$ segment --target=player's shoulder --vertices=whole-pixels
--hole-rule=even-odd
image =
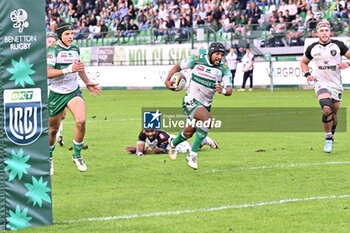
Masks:
[[[147,136],[146,135],[145,131],[144,130],[141,130],[140,134],[139,132],[139,140],[145,141]]]
[[[56,42],[54,43],[53,43],[49,46],[47,48],[48,52],[49,51],[57,50],[59,48],[59,44]]]
[[[335,44],[340,47],[342,47],[346,46],[344,42],[336,39],[331,39],[331,43]]]
[[[224,72],[225,71],[230,71],[228,66],[226,62],[223,61],[222,60],[218,66],[218,68]]]
[[[169,138],[169,134],[164,130],[157,130],[156,137],[162,139],[168,139]]]
[[[71,50],[74,50],[79,51],[80,50],[78,46],[74,44],[73,43],[70,47]]]
[[[204,57],[204,55],[202,54],[200,55],[191,55],[187,58],[190,60],[194,62],[197,62],[203,59]]]
[[[315,42],[311,44],[307,47],[307,50],[311,50],[313,48],[317,45],[320,44],[318,40],[317,42]]]

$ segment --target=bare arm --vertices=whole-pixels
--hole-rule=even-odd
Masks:
[[[143,156],[145,154],[159,154],[163,152],[163,151],[155,147],[153,150],[145,150],[145,144],[141,143],[138,143],[136,149],[136,155],[139,156]]]
[[[145,144],[141,143],[138,143],[136,147],[136,155],[139,156],[143,156],[144,152]]]
[[[82,79],[90,93],[91,96],[96,96],[96,94],[101,95],[102,90],[98,87],[98,84],[91,82],[88,78],[84,67],[84,70],[78,72],[79,77]]]
[[[222,87],[221,83],[217,83],[219,84],[216,84],[216,90],[218,93],[223,94],[226,96],[231,96],[232,94],[232,87],[225,87],[227,88]]]
[[[345,62],[343,62],[336,65],[338,65],[340,69],[345,69],[349,67],[350,65],[349,61]],[[350,59],[350,48],[344,56],[349,59]]]
[[[49,79],[62,75],[70,73],[73,73],[83,71],[85,70],[85,67],[83,63],[82,62],[78,62],[78,63],[75,62],[73,63],[67,67],[62,69],[56,69],[50,66],[47,66],[47,70],[48,78]]]
[[[170,79],[172,76],[174,74],[180,71],[181,71],[181,69],[179,65],[177,64],[173,66],[169,72],[165,82],[166,87],[171,90],[174,91],[175,91],[175,87],[171,85],[175,82],[174,81],[170,81]]]
[[[309,73],[309,69],[308,65],[310,61],[311,60],[309,60],[304,57],[303,56],[300,64],[301,65],[301,69],[304,74]],[[310,84],[310,82],[314,81],[316,79],[310,74],[306,77],[307,79],[307,83]]]

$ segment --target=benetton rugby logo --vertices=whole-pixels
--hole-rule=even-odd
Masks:
[[[41,94],[41,90],[38,88],[34,88],[32,89],[20,89],[4,90],[4,96],[5,130],[6,134],[10,141],[16,144],[21,145],[27,145],[32,143],[38,139],[42,132],[42,113]]]
[[[13,10],[10,14],[10,18],[13,23],[13,28],[18,28],[19,33],[22,33],[24,28],[28,28],[29,26],[29,22],[27,21],[28,17],[28,16],[27,12],[23,9],[16,9],[18,10]]]

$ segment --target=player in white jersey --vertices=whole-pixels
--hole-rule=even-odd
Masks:
[[[196,132],[194,141],[190,152],[186,159],[189,166],[194,169],[198,169],[197,160],[197,153],[200,146],[210,130],[210,124],[213,120],[210,111],[212,101],[216,92],[229,97],[232,93],[232,82],[231,73],[227,66],[222,61],[226,53],[225,47],[222,43],[216,42],[212,42],[209,47],[207,53],[199,56],[191,56],[182,60],[169,71],[165,84],[169,90],[175,91],[175,87],[171,86],[174,82],[170,81],[172,75],[184,69],[191,69],[191,75],[188,89],[186,94],[183,99],[182,109],[189,119],[199,123],[200,124],[191,125],[187,124],[185,128],[177,134],[177,137],[169,141],[170,146],[169,155],[171,159],[175,159],[177,154],[176,150],[176,146],[182,142],[187,140]]]
[[[46,35],[46,46],[48,47],[57,41],[57,37],[56,33],[50,32],[49,31]],[[63,129],[63,126],[61,121],[59,128],[59,129],[56,135],[56,139],[60,146],[62,146],[64,145],[63,136],[61,133]],[[65,119],[66,115],[66,107],[63,111],[62,120]],[[52,157],[50,161],[51,163],[51,169],[50,171],[53,175],[53,164]]]
[[[234,80],[236,72],[238,60],[236,53],[234,48],[231,48],[229,54],[225,57],[227,65],[229,68],[231,72],[232,78],[232,86],[234,89]]]
[[[343,92],[341,73],[341,69],[349,68],[350,62],[342,62],[342,55],[349,59],[350,57],[350,51],[343,42],[336,40],[330,39],[331,31],[331,25],[327,20],[323,20],[318,23],[316,28],[319,41],[312,44],[307,48],[301,62],[301,68],[305,75],[308,84],[314,81],[314,88],[319,102],[323,111],[322,121],[326,140],[324,148],[324,152],[329,153],[333,150],[334,135],[338,121],[337,114],[342,96]],[[313,75],[310,73],[308,65],[312,59],[316,65],[316,70]]]
[[[49,97],[49,131],[50,155],[52,158],[52,153],[55,147],[56,134],[62,119],[63,111],[66,106],[71,111],[76,123],[73,143],[74,153],[72,159],[77,166],[78,170],[82,172],[88,170],[81,156],[81,151],[83,147],[85,131],[85,115],[86,108],[84,100],[77,81],[79,75],[85,84],[91,95],[95,96],[96,92],[100,96],[101,91],[96,84],[91,82],[86,75],[84,63],[80,61],[80,49],[73,44],[73,26],[67,23],[63,23],[58,26],[56,32],[59,40],[48,48],[47,59],[47,71],[48,75],[50,92]]]

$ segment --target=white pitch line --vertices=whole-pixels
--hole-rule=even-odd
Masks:
[[[320,196],[315,197],[297,198],[285,199],[274,201],[262,202],[242,204],[235,205],[231,205],[216,207],[198,209],[186,210],[171,211],[165,212],[158,212],[142,214],[123,215],[117,216],[102,217],[94,218],[79,219],[75,220],[57,221],[53,222],[56,224],[59,224],[66,223],[64,224],[83,222],[107,221],[112,220],[126,219],[130,219],[146,217],[154,217],[174,215],[178,215],[187,213],[208,212],[230,209],[236,209],[254,207],[270,205],[274,205],[287,203],[300,202],[316,200],[334,199],[345,198],[350,198],[350,195],[346,194],[347,195],[342,195]]]
[[[228,172],[232,171],[251,170],[269,169],[282,168],[288,168],[303,167],[314,166],[331,165],[346,164],[350,164],[350,161],[335,161],[333,162],[316,163],[302,164],[293,164],[285,165],[281,164],[265,166],[252,167],[248,167],[246,168],[242,167],[230,169],[213,169],[210,171],[215,172]]]
[[[140,118],[127,118],[129,119],[124,118],[123,119],[105,120],[87,120],[86,123],[93,123],[110,122],[117,122],[134,121],[138,121],[142,119]],[[68,124],[75,124],[75,122],[73,121],[62,121],[63,125]]]

